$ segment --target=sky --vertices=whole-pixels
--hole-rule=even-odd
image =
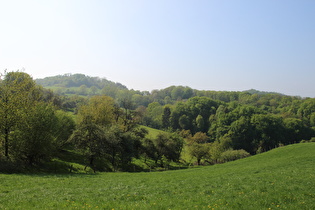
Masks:
[[[96,76],[121,83],[131,89],[146,91],[165,88],[174,85],[188,86],[197,90],[241,91],[251,89],[276,92],[294,96],[315,97],[315,0],[151,0],[0,0],[0,72],[21,70],[29,74],[35,79],[71,73],[80,73],[90,76]]]

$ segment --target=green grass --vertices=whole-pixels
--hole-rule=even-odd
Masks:
[[[14,174],[10,175],[0,174],[0,209],[84,209],[205,209],[315,209],[315,143],[304,143],[278,148],[268,152],[247,158],[224,164],[183,170],[145,173],[114,173],[51,175],[44,174],[28,175]]]
[[[149,133],[148,133],[147,137],[152,139],[157,137],[158,134],[162,133],[166,133],[168,132],[156,129],[141,125],[140,127],[147,129]]]

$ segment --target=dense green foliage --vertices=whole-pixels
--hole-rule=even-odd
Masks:
[[[45,92],[41,87],[36,85],[32,78],[28,74],[21,72],[10,72],[5,75],[4,80],[0,84],[0,140],[1,146],[0,161],[18,162],[21,161],[31,165],[47,159],[51,158],[56,150],[62,146],[64,141],[67,140],[75,125],[72,118],[59,109],[58,113],[53,106],[51,101],[45,96]]]
[[[52,87],[50,86],[60,87],[60,91],[64,93],[75,93],[75,89],[71,90],[71,88],[78,87],[77,91],[83,95],[93,94],[93,95],[97,93],[101,90],[104,89],[105,92],[107,88],[108,89],[114,88],[121,89],[127,89],[126,87],[119,83],[115,83],[108,80],[104,78],[92,77],[86,76],[82,74],[68,74],[64,75],[61,75],[52,77],[48,77],[44,79],[37,79],[36,82],[41,85],[47,87],[47,86]]]
[[[314,155],[315,143],[306,143],[282,147],[248,158],[220,165],[176,171],[169,171],[149,173],[100,173],[91,175],[83,174],[49,175],[45,174],[31,175],[21,175],[17,174],[9,175],[0,174],[0,209],[74,209],[78,208],[119,209],[315,209],[315,195],[314,190],[315,182],[314,175],[315,159]]]
[[[37,166],[58,157],[62,151],[74,150],[84,156],[86,168],[90,168],[95,171],[128,171],[143,170],[147,168],[168,168],[171,164],[186,166],[194,164],[203,165],[220,163],[267,151],[280,146],[308,140],[315,136],[315,99],[287,96],[275,93],[268,93],[251,90],[247,92],[207,91],[201,91],[182,86],[172,86],[162,90],[142,91],[128,90],[124,85],[95,77],[90,77],[80,74],[57,76],[34,81],[28,74],[21,72],[6,72],[0,83],[0,161],[9,164],[24,166]],[[152,136],[144,126],[166,131]],[[51,86],[52,90],[44,89]],[[37,84],[43,84],[45,88]]]

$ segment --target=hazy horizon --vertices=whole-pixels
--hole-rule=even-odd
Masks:
[[[229,91],[234,92],[232,91],[238,92],[242,92],[249,91],[253,90],[261,92],[266,92],[271,93],[282,94],[286,95],[286,94],[278,92],[272,91],[268,91],[255,89],[253,88],[242,90],[209,90],[199,89],[193,88],[187,85],[183,84],[178,84],[180,85],[174,85],[175,86],[180,86],[187,87],[198,90],[203,91]],[[112,82],[117,83],[118,83],[125,86],[130,90],[132,89],[136,91],[147,91],[151,92],[155,90],[160,90],[168,88],[172,86],[174,86],[172,85],[166,87],[162,87],[158,89],[146,90],[141,90],[135,89],[128,87],[124,84],[118,81],[113,81],[105,77],[94,76],[83,74],[86,76],[91,77],[97,77],[101,79],[105,79]],[[75,74],[82,74],[84,73],[64,73],[66,74],[62,74],[51,76],[46,77],[42,78],[32,78],[35,79],[43,79],[56,76],[74,75]],[[299,96],[297,95],[287,95],[290,96]],[[27,72],[22,70],[22,72],[28,73]]]

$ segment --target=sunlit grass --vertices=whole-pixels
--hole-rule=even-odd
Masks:
[[[157,137],[158,134],[162,133],[166,133],[168,132],[152,128],[145,126],[141,126],[143,125],[139,126],[148,130],[148,134],[147,137],[152,139]]]
[[[298,144],[280,148],[252,157],[224,164],[199,168],[172,171],[139,173],[110,173],[88,174],[49,175],[45,174],[29,175],[21,175],[17,174],[9,175],[0,174],[0,209],[81,209],[85,208],[92,209],[315,209],[315,143]]]

